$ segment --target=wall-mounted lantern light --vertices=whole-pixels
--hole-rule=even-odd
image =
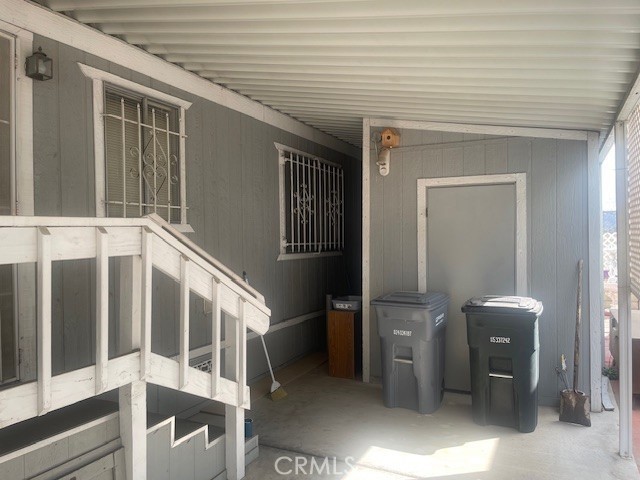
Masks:
[[[53,64],[52,59],[47,57],[47,55],[42,52],[42,48],[40,46],[37,52],[34,52],[31,56],[27,57],[25,67],[27,76],[36,80],[45,81],[53,78]]]

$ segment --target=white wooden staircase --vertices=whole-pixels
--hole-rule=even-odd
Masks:
[[[121,480],[126,478],[124,453],[119,433],[118,403],[101,399],[91,398],[39,417],[18,423],[0,430],[0,479],[27,479],[49,480],[74,477],[78,480]],[[190,415],[172,416],[149,412],[147,416],[147,477],[156,480],[223,480],[228,477],[225,462],[225,416],[203,412]],[[259,452],[258,435],[245,439],[245,465],[256,459]]]
[[[246,328],[263,335],[268,330],[270,313],[261,294],[250,287],[240,278],[158,217],[152,216],[134,219],[38,217],[0,217],[0,264],[36,263],[37,301],[37,352],[38,364],[36,381],[18,384],[0,390],[0,429],[115,389],[119,389],[119,414],[120,436],[125,453],[126,479],[147,479],[147,425],[146,382],[225,404],[225,449],[226,477],[243,478],[245,461],[244,410],[249,408],[250,396],[246,381]],[[52,309],[52,261],[96,259],[96,312],[95,365],[52,376]],[[178,358],[166,357],[151,351],[152,324],[152,272],[154,267],[180,284],[180,348]],[[191,292],[212,303],[211,326],[212,368],[210,374],[189,366],[189,296]],[[109,359],[108,331],[109,258],[120,257],[118,355]],[[221,312],[225,312],[225,349],[221,348]],[[206,428],[200,431],[209,449],[211,442]],[[224,350],[225,371],[221,373],[221,354]]]

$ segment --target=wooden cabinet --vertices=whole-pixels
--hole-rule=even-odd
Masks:
[[[336,377],[354,379],[361,372],[362,358],[362,344],[361,311],[353,311],[329,310],[327,317],[327,333],[329,368],[329,375]]]

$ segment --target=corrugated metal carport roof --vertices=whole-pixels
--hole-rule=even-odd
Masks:
[[[126,41],[357,146],[361,141],[362,116],[445,122],[544,127],[607,131],[637,75],[640,58],[640,0],[407,0],[393,1],[371,0],[41,0],[46,5]]]

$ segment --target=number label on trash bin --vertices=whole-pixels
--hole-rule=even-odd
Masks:
[[[501,337],[493,336],[489,338],[491,343],[510,344],[510,337]]]
[[[441,324],[444,320],[445,315],[446,314],[442,313],[436,317],[435,320],[435,326],[437,326]]]
[[[408,337],[412,336],[412,334],[413,332],[409,330],[404,330],[394,329],[393,332],[394,335],[399,336],[404,336]]]

